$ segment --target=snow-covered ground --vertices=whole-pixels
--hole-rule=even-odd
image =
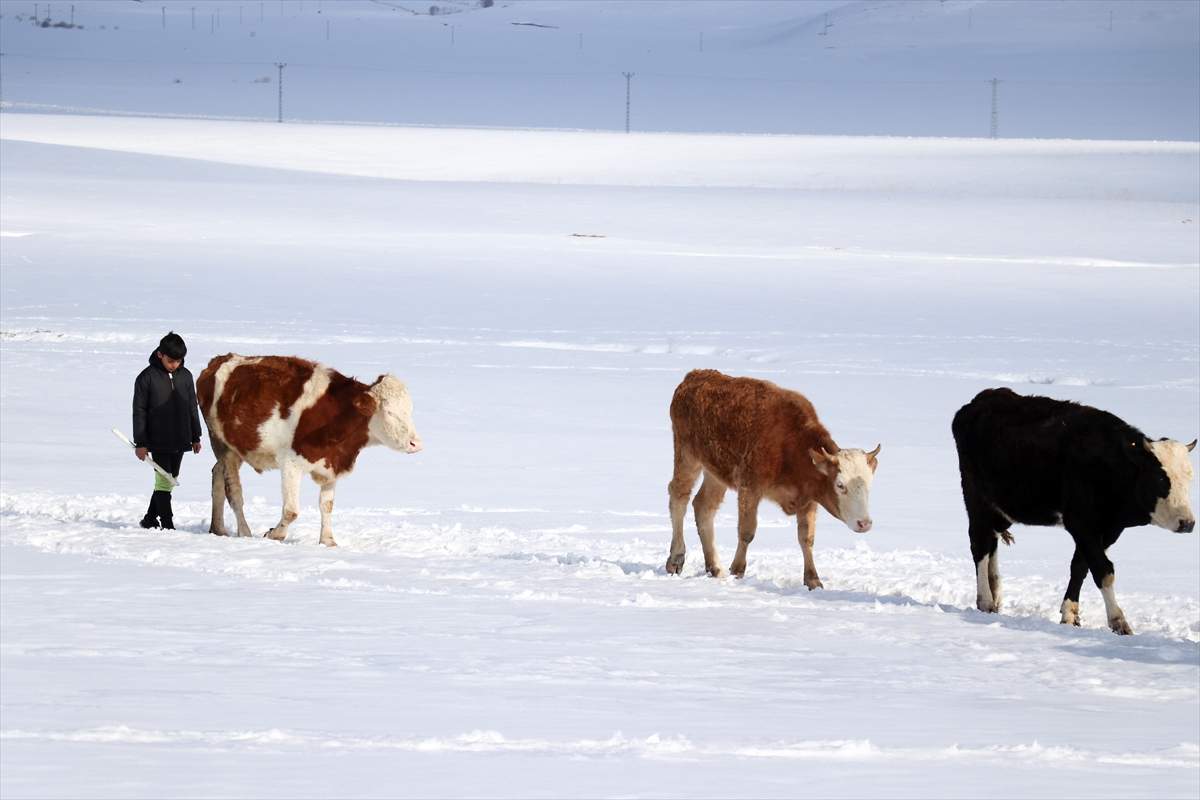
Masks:
[[[125,0],[38,3],[38,28],[32,2],[0,1],[3,101],[24,107],[275,119],[279,111],[279,62],[283,69],[283,116],[292,120],[625,130],[627,79],[631,73],[630,127],[640,131],[989,137],[995,79],[1000,137],[1200,140],[1200,4],[1192,0],[662,0],[499,0],[488,9],[471,0],[270,0],[254,3],[232,0],[132,2]]]
[[[1084,585],[1081,630],[1056,623],[1072,547],[1063,530],[1015,527],[1016,545],[1002,550],[1003,613],[978,614],[949,418],[981,388],[1000,385],[1106,407],[1152,435],[1189,441],[1200,432],[1200,146],[1194,142],[913,139],[384,127],[17,113],[8,107],[0,122],[0,795],[17,796],[1196,796],[1200,781],[1200,559],[1195,536],[1131,528],[1112,549],[1118,597],[1136,636],[1110,634],[1095,586]],[[168,328],[186,336],[192,372],[223,352],[300,354],[366,379],[391,370],[409,383],[424,451],[412,456],[370,449],[338,490],[335,550],[318,547],[314,485],[286,543],[208,536],[208,452],[184,459],[175,533],[139,529],[152,478],[107,429],[128,426],[131,381]],[[793,520],[764,504],[745,580],[706,578],[689,516],[685,575],[665,576],[671,447],[667,405],[676,383],[696,366],[765,378],[806,393],[841,446],[883,447],[872,493],[873,531],[857,535],[821,512],[815,553],[825,590],[806,591]],[[279,475],[245,473],[248,517],[259,534],[278,519]],[[526,21],[627,6],[516,3],[500,10]],[[12,4],[3,3],[4,102],[21,102],[8,53]],[[717,516],[718,543],[727,560],[736,540],[732,502]],[[368,6],[308,0],[302,13]],[[164,111],[149,91],[130,94],[150,112]],[[62,96],[37,103],[115,107]]]

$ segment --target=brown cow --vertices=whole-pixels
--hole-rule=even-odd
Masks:
[[[812,551],[818,503],[856,532],[868,532],[872,525],[868,510],[868,495],[881,446],[869,453],[856,449],[839,449],[805,397],[762,380],[730,377],[713,370],[691,371],[675,391],[670,409],[674,438],[674,476],[669,486],[672,539],[666,569],[669,574],[679,574],[685,559],[683,524],[687,501],[702,470],[705,478],[692,504],[708,573],[720,579],[726,576],[715,546],[713,520],[728,488],[738,492],[738,547],[730,569],[736,577],[744,576],[747,550],[756,533],[758,505],[764,498],[778,503],[787,515],[797,515],[799,540],[805,560],[804,584],[811,590],[822,586],[814,564]]]
[[[336,481],[351,471],[362,448],[380,444],[412,454],[423,447],[412,423],[412,403],[404,383],[388,373],[369,386],[320,364],[294,357],[226,355],[213,358],[197,380],[197,395],[217,461],[213,468],[211,533],[226,536],[223,503],[227,499],[238,521],[238,536],[252,536],[244,515],[239,469],[244,460],[258,472],[278,468],[282,475],[283,508],[280,523],[265,534],[269,539],[284,540],[291,522],[299,515],[299,480],[307,472],[320,487],[321,545],[336,546],[330,527]]]

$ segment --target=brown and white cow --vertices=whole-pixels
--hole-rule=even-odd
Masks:
[[[404,383],[390,373],[381,376],[369,386],[318,363],[294,357],[267,356],[247,357],[230,353],[212,359],[197,381],[197,398],[207,424],[217,462],[213,468],[211,533],[226,536],[223,502],[227,499],[236,516],[239,536],[252,536],[244,515],[239,469],[244,460],[258,472],[279,468],[282,475],[283,508],[280,523],[265,534],[269,539],[284,540],[288,527],[299,514],[299,480],[307,472],[320,487],[321,544],[335,546],[330,524],[337,480],[350,473],[362,448],[380,444],[412,454],[423,447],[412,422],[412,402]]]
[[[869,491],[881,446],[869,453],[856,449],[840,449],[820,422],[811,403],[800,394],[757,379],[731,377],[710,369],[691,371],[675,391],[670,409],[674,438],[674,476],[669,486],[672,539],[666,571],[678,575],[685,562],[683,523],[688,498],[701,471],[705,478],[692,504],[708,573],[720,579],[726,576],[715,547],[713,520],[728,488],[738,492],[738,548],[729,570],[739,578],[745,574],[747,549],[756,532],[758,507],[763,498],[778,503],[786,514],[798,516],[798,538],[805,560],[804,584],[811,590],[822,586],[814,564],[812,551],[818,503],[855,532],[868,532],[873,525],[868,510]]]

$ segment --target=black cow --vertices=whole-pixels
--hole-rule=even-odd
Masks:
[[[1104,598],[1109,626],[1120,635],[1133,633],[1115,599],[1113,565],[1105,553],[1126,528],[1151,523],[1176,533],[1192,532],[1196,523],[1187,497],[1194,472],[1188,454],[1196,446],[1165,439],[1152,441],[1111,413],[1075,403],[1036,396],[1021,396],[1006,388],[984,390],[957,412],[951,425],[959,457],[963,494],[969,521],[971,549],[977,572],[977,608],[992,613],[1000,606],[1001,584],[996,557],[998,540],[1014,541],[1007,529],[1011,523],[1046,526],[1063,525],[1077,544],[1062,607],[1062,622],[1079,626],[1078,603],[1081,585],[1089,569]]]

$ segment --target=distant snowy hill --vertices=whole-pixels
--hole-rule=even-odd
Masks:
[[[288,120],[624,130],[628,73],[631,130],[654,131],[989,137],[994,78],[1000,137],[1200,140],[1200,3],[1187,1],[1039,2],[968,0],[737,2],[599,2],[547,0],[407,2],[287,0],[269,2],[141,3],[106,0],[79,5],[5,3],[0,7],[3,101],[18,107],[275,119],[279,111],[279,63],[284,63],[283,117]]]

